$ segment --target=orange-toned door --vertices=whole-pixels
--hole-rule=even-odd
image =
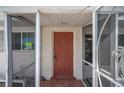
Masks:
[[[54,35],[54,76],[57,77],[72,76],[73,78],[73,32],[55,32]]]

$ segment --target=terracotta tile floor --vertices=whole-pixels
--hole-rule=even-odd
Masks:
[[[70,80],[66,79],[68,80],[51,80],[41,81],[41,87],[84,87],[83,82],[82,84],[81,80]]]

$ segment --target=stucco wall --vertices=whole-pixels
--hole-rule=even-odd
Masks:
[[[74,40],[73,39],[74,48],[73,50],[74,54],[73,61],[74,63],[73,68],[74,72],[73,70],[74,77],[78,78],[76,79],[81,79],[82,77],[82,60],[81,62],[82,58],[82,29],[78,27],[79,28],[73,27],[43,27],[42,30],[42,39],[41,37],[42,43],[42,48],[41,53],[42,51],[41,57],[42,55],[42,60],[41,64],[42,62],[41,72],[42,76],[43,76],[47,79],[51,79],[49,78],[53,77],[53,73],[54,67],[53,62],[54,64],[53,55],[53,43],[54,45],[53,39],[54,41],[53,34],[55,32],[59,32],[57,31],[64,32],[73,32]],[[35,61],[35,51],[13,51],[13,68],[14,73],[18,71],[18,69],[19,71],[21,66],[25,65],[25,66]],[[31,31],[31,32],[35,31],[35,28],[29,27],[15,27],[17,28],[13,28],[13,32],[26,32]],[[4,70],[0,70],[2,73],[5,72],[5,68],[4,55],[2,55],[5,53],[3,53],[1,54],[0,55],[0,59],[3,65],[0,65],[0,66],[4,67],[4,68],[1,68]],[[33,67],[29,69],[26,73],[27,76],[34,76],[35,71],[34,66]],[[1,42],[3,42],[2,40]]]
[[[33,51],[13,51],[13,73],[14,73],[18,72],[21,68],[22,66],[26,66],[30,64],[35,61],[35,52]],[[4,34],[3,30],[4,29],[0,30],[0,75],[3,75],[1,76],[5,75],[5,60],[4,45]],[[26,32],[31,31],[31,32],[35,31],[35,28],[33,27],[14,27],[13,30],[13,32]],[[26,71],[25,75],[30,76],[34,76],[35,69],[34,68],[35,65],[33,66],[29,69]]]
[[[22,67],[24,66],[25,67],[34,62],[35,62],[35,51],[33,50],[34,51],[30,50],[24,51],[26,50],[19,51],[15,50],[13,52],[13,73],[14,73],[18,72],[21,68]],[[13,32],[34,32],[35,31],[35,27],[13,27]],[[33,76],[34,78],[35,72],[35,65],[34,65],[28,69],[25,73],[26,76],[31,76],[32,77]]]

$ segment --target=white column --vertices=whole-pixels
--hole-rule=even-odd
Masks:
[[[115,17],[116,22],[115,26],[116,24],[115,29],[116,29],[115,32],[115,47],[117,51],[118,49],[118,40],[119,30],[118,25],[119,27],[118,23],[119,25],[118,20],[119,22],[118,17],[118,13],[116,13],[116,19]],[[117,69],[117,68],[118,62],[117,64],[118,60],[118,57],[117,59],[118,53],[116,53],[115,56],[115,79],[119,78],[118,77],[117,72],[118,74]]]
[[[98,81],[97,72],[95,70],[97,69],[96,62],[96,53],[97,55],[96,51],[97,53],[96,48],[97,34],[96,36],[97,32],[96,34],[96,29],[97,25],[96,27],[97,23],[96,25],[97,20],[96,17],[97,19],[96,12],[95,10],[93,13],[93,28],[91,29],[93,29],[92,33],[93,37],[93,44],[92,42],[93,46],[93,49],[92,47],[93,51],[93,60],[92,58],[93,62],[92,60],[93,64],[92,79],[92,85],[93,87],[97,87],[98,85]]]
[[[4,20],[5,25],[4,30],[4,38],[5,52],[5,56],[6,70],[6,79],[5,86],[8,87],[12,87],[12,82],[13,78],[12,80],[13,68],[13,60],[12,45],[12,19],[9,15],[8,16],[6,12],[4,16],[5,16],[5,20],[4,18],[5,22]]]
[[[98,16],[97,12],[101,7],[102,9],[101,5],[100,7],[97,7],[96,10],[94,10],[92,18],[94,19],[92,21],[93,25],[92,30],[93,40],[93,44],[92,42],[93,46],[92,48],[93,50],[93,55],[91,56],[93,56],[92,60],[93,64],[92,77],[92,86],[94,87],[98,87],[98,75],[97,74],[99,73],[96,72],[97,68],[98,58],[98,52],[96,48],[97,40],[97,38],[98,34],[97,36],[98,32],[97,34],[98,30],[98,22],[97,24],[98,20],[98,18],[97,14]]]
[[[115,26],[115,49],[118,50],[118,40],[119,30],[118,25],[119,27],[118,21],[119,23],[118,16],[118,12],[116,12],[116,16],[115,21],[116,19],[115,23],[116,21]],[[118,52],[116,52],[115,55],[115,81],[118,77],[118,73],[117,75],[118,71],[117,70],[118,66],[117,68],[118,64],[117,61],[118,63]],[[116,85],[116,87],[117,87],[117,86]]]
[[[41,40],[40,34],[41,36],[40,31],[41,31],[40,26],[40,14],[38,10],[36,13],[36,27],[35,40],[35,45],[36,43],[35,48],[36,53],[35,56],[35,63],[36,61],[35,66],[35,87],[40,87],[40,65],[41,59],[40,61],[41,52],[40,54],[41,49],[40,51],[41,47],[40,45],[41,43],[40,44]]]

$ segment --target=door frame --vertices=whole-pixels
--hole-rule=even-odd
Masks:
[[[72,53],[73,57],[72,55],[73,60],[72,65],[73,67],[72,72],[72,76],[75,77],[74,74],[74,46],[75,48],[74,43],[74,37],[75,39],[74,35],[74,31],[53,31],[52,35],[53,33],[53,77],[52,78],[56,77],[55,76],[55,72],[54,61],[55,63],[54,57],[55,53],[54,55],[54,42],[55,44],[54,39],[54,33],[57,32],[71,32],[73,35],[73,42],[72,40],[73,44],[73,52],[72,50],[73,54]]]

